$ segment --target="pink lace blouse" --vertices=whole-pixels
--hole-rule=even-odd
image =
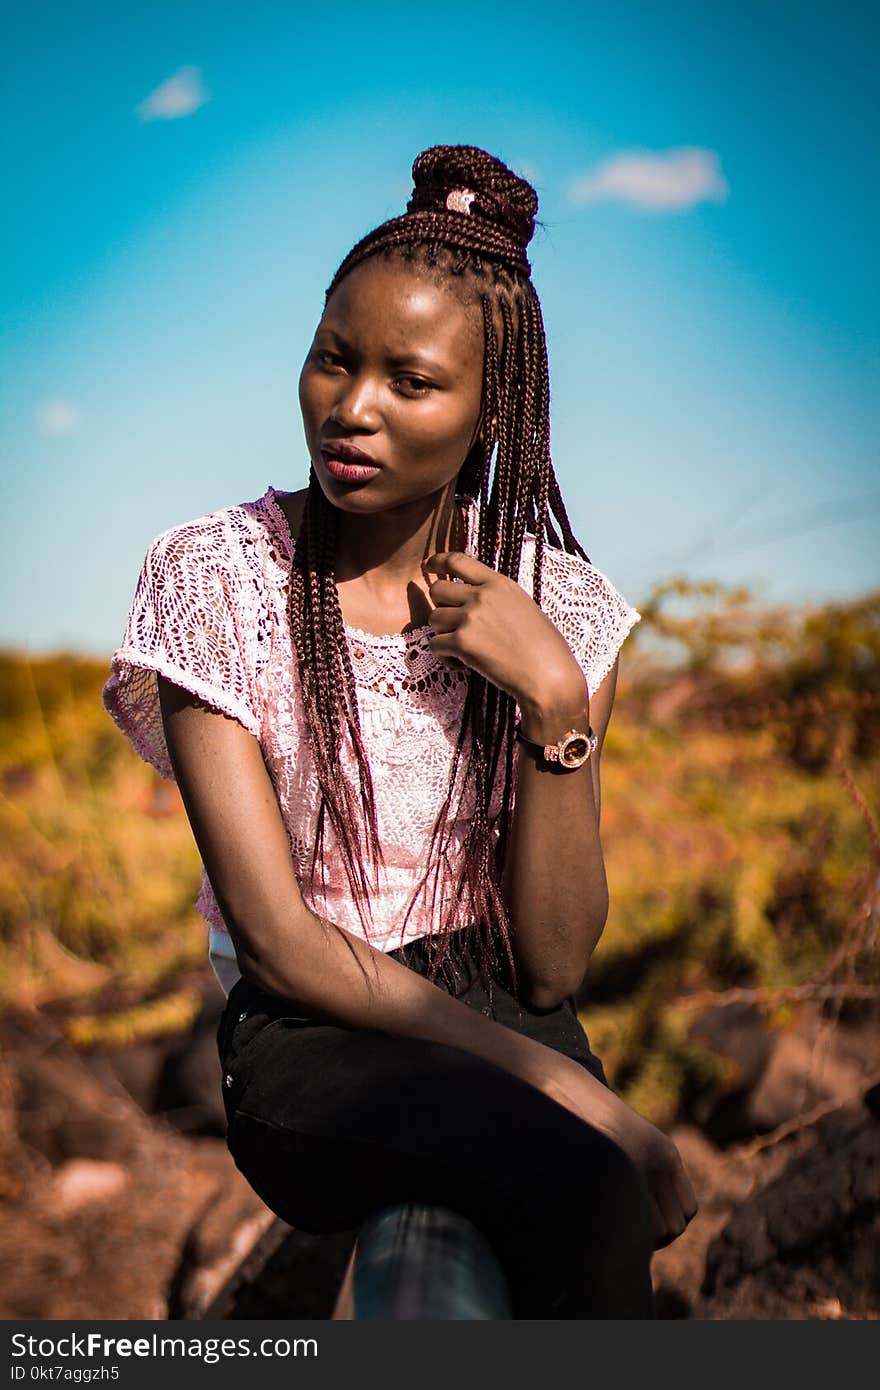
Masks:
[[[312,910],[363,938],[364,928],[327,819],[323,860],[312,882],[310,870],[320,792],[301,714],[301,695],[288,615],[292,543],[286,518],[276,498],[288,495],[271,486],[259,500],[228,506],[165,531],[151,543],[143,563],[121,646],[115,651],[102,697],[105,708],[141,756],[165,778],[173,778],[161,720],[156,672],[239,721],[258,740],[276,792],[303,898]],[[460,926],[452,893],[456,847],[460,848],[468,819],[468,787],[457,788],[451,804],[454,809],[462,792],[461,813],[453,831],[447,877],[439,879],[433,907],[429,883],[400,931],[404,913],[424,872],[433,824],[446,796],[468,675],[432,654],[427,644],[430,627],[381,636],[346,627],[356,685],[362,736],[370,764],[385,862],[371,896],[368,940],[385,951],[426,934],[448,914]],[[593,694],[607,675],[628,632],[640,618],[599,569],[548,544],[544,553],[541,607],[567,641]],[[226,994],[239,976],[234,948],[204,868],[196,905],[209,925],[209,957]],[[531,595],[535,538],[526,535],[518,581]],[[346,733],[339,769],[358,788],[355,753]],[[468,552],[475,551],[477,506],[463,496]],[[499,769],[489,820],[500,813],[503,770]]]

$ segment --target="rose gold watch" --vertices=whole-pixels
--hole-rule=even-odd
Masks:
[[[531,748],[541,753],[547,762],[556,763],[563,768],[572,770],[582,766],[596,749],[598,742],[598,738],[589,725],[587,733],[580,732],[573,728],[569,729],[556,744],[541,745],[526,738],[521,730],[521,726],[518,722],[514,728],[517,739]]]

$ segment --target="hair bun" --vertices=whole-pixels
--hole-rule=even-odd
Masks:
[[[526,180],[516,175],[500,160],[480,148],[465,145],[447,146],[430,147],[417,156],[412,167],[414,190],[407,206],[408,213],[425,211],[468,213],[495,224],[524,249],[532,238],[538,206],[538,199],[534,189]]]

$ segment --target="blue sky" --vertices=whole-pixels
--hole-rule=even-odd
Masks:
[[[768,601],[818,601],[855,595],[880,584],[880,281],[878,277],[877,65],[880,9],[852,3],[520,3],[309,7],[294,3],[88,4],[5,4],[2,117],[7,133],[0,289],[0,464],[3,481],[0,642],[37,651],[66,647],[107,655],[119,641],[145,547],[165,527],[308,478],[295,385],[331,273],[355,238],[405,206],[413,156],[431,143],[474,143],[495,152],[535,182],[544,224],[531,248],[551,355],[554,460],[576,533],[594,561],[636,606],[657,580],[676,574],[747,584]]]

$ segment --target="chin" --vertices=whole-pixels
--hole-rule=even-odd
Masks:
[[[352,514],[380,514],[410,507],[428,513],[441,505],[441,494],[448,488],[450,506],[458,489],[457,475],[426,486],[424,490],[413,493],[405,493],[399,479],[395,488],[395,475],[390,472],[384,480],[381,472],[358,483],[349,483],[333,478],[326,470],[322,460],[312,466],[321,491],[330,505],[339,510]]]

